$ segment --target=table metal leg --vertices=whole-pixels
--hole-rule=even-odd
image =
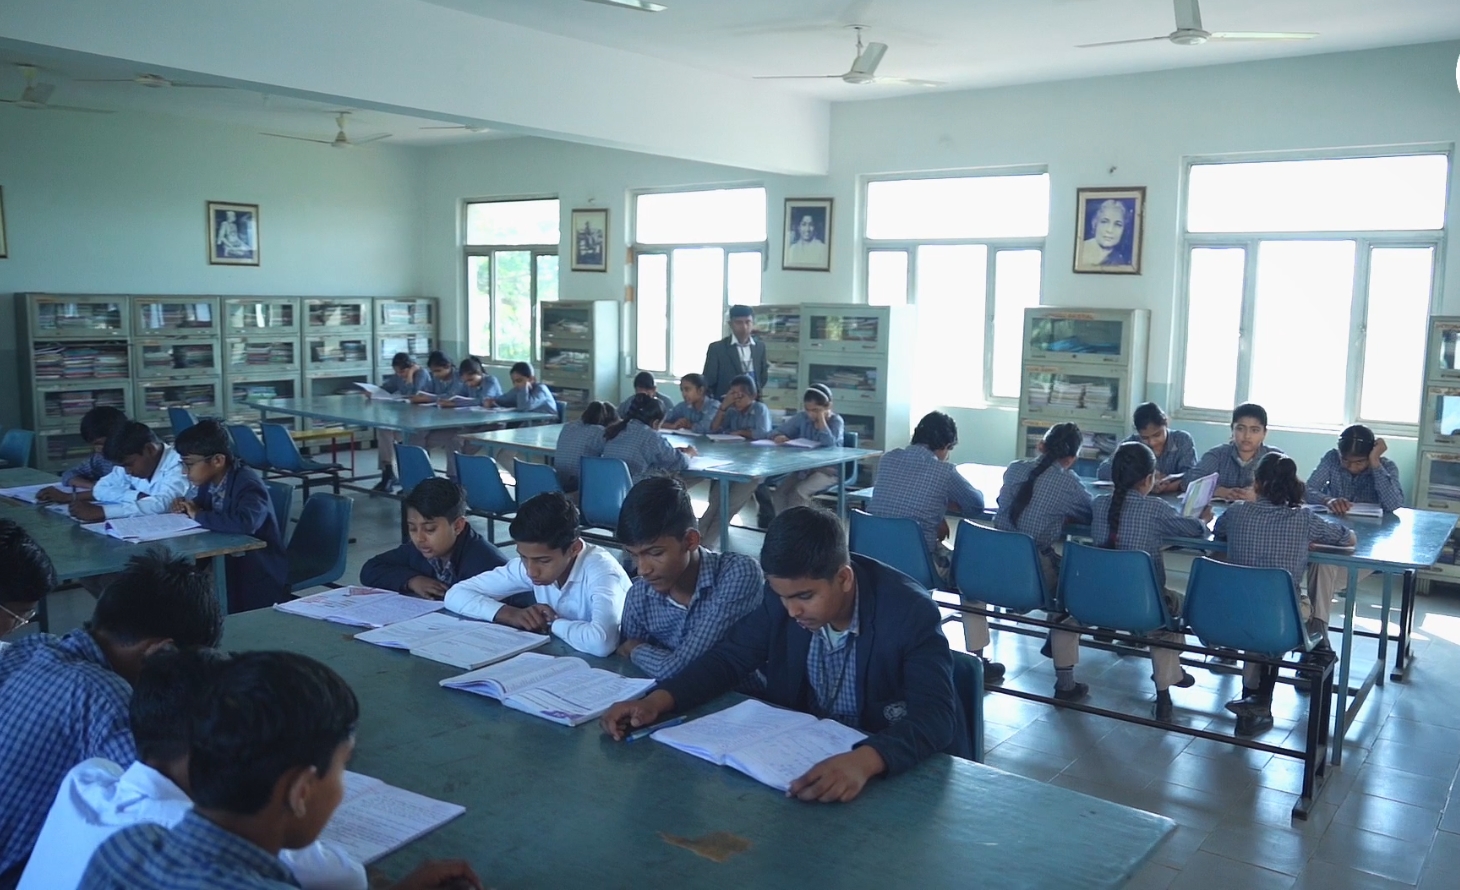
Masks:
[[[225,561],[227,557],[222,554],[212,557],[212,565],[215,594],[219,602],[220,608],[224,615],[228,615],[228,604],[226,570]]]
[[[837,492],[837,511],[840,518],[844,521],[848,519],[846,488],[846,465],[844,461],[837,464],[838,479]]]
[[[1345,597],[1345,623],[1343,629],[1339,676],[1335,691],[1337,699],[1334,717],[1334,725],[1331,743],[1332,747],[1331,763],[1336,766],[1340,764],[1342,755],[1342,747],[1347,726],[1347,704],[1356,606],[1357,570],[1356,566],[1348,566],[1348,582]]]
[[[727,477],[721,477],[715,481],[719,487],[720,501],[720,534],[719,549],[728,551],[730,522],[731,516],[729,507],[731,482]]]
[[[1387,661],[1389,634],[1389,618],[1392,605],[1392,586],[1393,574],[1385,573],[1383,577],[1383,588],[1380,617],[1381,625],[1378,641],[1377,659],[1380,669],[1377,676],[1376,685],[1383,686],[1385,678],[1383,667]]]
[[[1407,672],[1414,658],[1411,648],[1411,637],[1413,626],[1418,580],[1416,571],[1409,571],[1404,574],[1403,579],[1399,620],[1399,635],[1396,641],[1394,669],[1390,676],[1391,680],[1400,681],[1407,679]]]

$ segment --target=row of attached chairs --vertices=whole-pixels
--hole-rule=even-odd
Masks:
[[[298,522],[290,534],[290,517],[295,486],[277,479],[266,481],[276,519],[286,544],[289,571],[288,576],[290,591],[295,593],[312,587],[335,583],[345,575],[353,504],[351,498],[322,492],[306,497]]]
[[[292,477],[300,480],[305,499],[309,498],[312,485],[327,482],[336,496],[340,494],[342,464],[312,460],[302,455],[287,426],[274,423],[263,423],[261,427],[263,434],[262,441],[252,427],[245,424],[225,424],[232,440],[235,455],[262,474]]]
[[[31,466],[31,460],[35,437],[35,433],[29,430],[17,429],[12,429],[4,432],[0,439],[0,468],[14,468]]]

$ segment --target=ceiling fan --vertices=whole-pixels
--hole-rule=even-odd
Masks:
[[[1320,35],[1313,32],[1238,32],[1232,31],[1210,32],[1203,29],[1198,0],[1173,0],[1177,29],[1169,34],[1154,37],[1112,41],[1081,45],[1076,48],[1088,48],[1149,42],[1165,41],[1184,46],[1193,46],[1215,41],[1219,42],[1234,41],[1291,41],[1312,39]]]
[[[459,130],[472,133],[480,133],[487,132],[490,128],[484,125],[453,124],[451,125],[437,125],[420,127],[421,130]]]
[[[668,7],[646,0],[585,0],[590,2],[627,9],[655,13],[665,11]]]
[[[304,141],[327,145],[333,148],[342,149],[361,146],[388,138],[392,134],[382,134],[354,141],[349,138],[346,132],[346,122],[350,114],[349,110],[336,113],[335,119],[337,124],[338,131],[333,140],[319,139],[272,133],[264,133],[260,135]]]
[[[852,26],[856,32],[856,56],[848,71],[841,74],[817,75],[786,75],[756,76],[756,79],[839,79],[847,83],[856,85],[875,84],[890,84],[934,87],[945,85],[940,81],[875,76],[876,71],[888,49],[885,43],[873,42],[863,45],[862,36],[864,26]]]
[[[204,89],[231,89],[227,86],[174,81],[157,74],[143,73],[130,78],[102,79],[82,79],[75,82],[92,83],[111,83],[134,84],[151,89],[181,88]]]
[[[37,69],[34,65],[17,64],[25,79],[25,86],[18,100],[0,99],[0,104],[8,104],[20,109],[35,111],[64,111],[108,114],[113,112],[109,110],[47,104],[55,88],[55,84],[36,83]]]

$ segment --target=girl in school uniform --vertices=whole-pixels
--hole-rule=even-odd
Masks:
[[[1163,494],[1180,490],[1185,473],[1197,463],[1194,439],[1185,431],[1169,429],[1169,418],[1157,403],[1147,402],[1138,406],[1133,413],[1134,434],[1126,439],[1126,443],[1142,443],[1150,449],[1156,460],[1156,483],[1150,494]],[[1112,459],[1107,459],[1097,468],[1097,479],[1104,481],[1112,481]]]
[[[555,452],[554,464],[560,485],[565,492],[574,492],[578,490],[581,458],[601,456],[603,452],[605,428],[618,420],[616,409],[610,402],[596,401],[589,404],[578,420],[565,424],[560,432]]]
[[[994,522],[1000,530],[1020,532],[1032,536],[1038,550],[1047,589],[1053,591],[1057,586],[1059,574],[1059,556],[1054,546],[1062,539],[1065,522],[1088,523],[1092,517],[1092,499],[1072,469],[1084,440],[1080,429],[1075,423],[1059,423],[1047,430],[1039,447],[1040,455],[1037,459],[1016,461],[1007,467],[998,501],[1000,507]],[[1055,698],[1064,701],[1078,701],[1088,694],[1089,686],[1074,681],[1074,668],[1079,658],[1078,633],[1052,629],[1043,654],[1052,655],[1057,675]],[[1052,616],[1058,620],[1067,620],[1067,616]]]
[[[732,379],[724,398],[709,428],[709,433],[737,435],[748,440],[766,438],[771,432],[771,417],[768,407],[758,400],[758,390],[755,378],[742,374]],[[699,522],[703,547],[716,549],[722,530],[720,526],[720,486],[718,482],[711,482],[708,509]],[[761,480],[756,479],[749,482],[735,482],[730,485],[729,516],[734,517],[749,502]]]
[[[678,473],[688,468],[688,458],[697,454],[692,446],[674,447],[657,431],[663,418],[663,405],[651,395],[639,393],[631,400],[627,416],[605,428],[602,457],[621,459],[628,467],[632,481],[636,483],[651,472]]]
[[[484,398],[481,404],[485,407],[495,407],[552,414],[556,414],[558,410],[556,399],[549,387],[537,381],[534,368],[529,362],[519,361],[512,365],[509,372],[512,388],[494,397]],[[516,451],[509,449],[499,449],[496,454],[496,461],[503,470],[512,473]],[[527,425],[524,423],[506,424],[509,428]]]
[[[790,417],[772,432],[771,439],[778,444],[797,439],[815,441],[818,447],[838,447],[843,443],[844,429],[843,419],[833,411],[831,390],[823,384],[813,384],[803,394],[803,410]],[[809,506],[813,495],[832,487],[837,483],[838,475],[836,468],[819,468],[787,475],[775,484],[772,498],[775,514],[794,506]]]
[[[699,373],[691,373],[681,377],[680,388],[683,400],[668,413],[664,422],[664,429],[680,430],[702,435],[709,432],[710,425],[718,413],[721,402],[709,396],[705,378]]]
[[[1184,594],[1166,587],[1166,574],[1162,554],[1162,540],[1172,537],[1204,537],[1213,514],[1209,505],[1199,517],[1183,517],[1173,505],[1152,495],[1160,477],[1158,461],[1151,448],[1141,442],[1126,442],[1119,446],[1110,462],[1113,491],[1095,498],[1092,508],[1092,538],[1096,545],[1110,549],[1144,551],[1152,557],[1158,586],[1164,594],[1170,614],[1179,615]],[[1170,721],[1173,705],[1169,690],[1171,686],[1189,688],[1195,679],[1181,668],[1179,651],[1152,646],[1153,679],[1157,691],[1154,709],[1155,720]],[[1184,634],[1159,632],[1152,636],[1174,642],[1184,641]]]
[[[1352,546],[1356,541],[1352,530],[1303,508],[1306,490],[1293,459],[1277,451],[1260,457],[1252,478],[1257,501],[1234,503],[1218,518],[1213,529],[1215,538],[1228,541],[1227,561],[1240,565],[1286,569],[1299,590],[1308,566],[1309,544]],[[1256,736],[1273,727],[1271,701],[1278,674],[1277,668],[1247,663],[1243,673],[1243,697],[1226,705],[1237,717],[1235,734],[1242,737]],[[1308,596],[1300,594],[1300,610],[1306,622],[1314,614]]]
[[[489,398],[494,399],[502,394],[501,386],[495,375],[487,373],[481,361],[474,357],[468,357],[461,362],[457,373],[461,384],[459,394],[480,404]]]

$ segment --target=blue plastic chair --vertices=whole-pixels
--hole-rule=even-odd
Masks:
[[[396,443],[395,448],[396,465],[403,493],[408,493],[419,483],[435,477],[435,471],[427,451],[422,447],[408,444]]]
[[[514,458],[515,497],[518,508],[533,497],[541,493],[562,490],[554,468],[545,464],[530,463]]]
[[[952,651],[953,663],[953,679],[955,694],[963,706],[967,730],[971,745],[971,758],[976,762],[984,763],[984,666],[982,660],[964,652]]]
[[[265,484],[269,492],[273,508],[281,535],[286,538],[288,529],[294,491],[294,487],[284,482],[276,480],[266,480]]]
[[[849,548],[852,552],[878,560],[903,573],[928,590],[936,589],[940,584],[918,524],[913,519],[877,517],[855,509],[850,514]]]
[[[468,454],[457,451],[456,456],[458,479],[465,492],[469,510],[475,515],[484,516],[488,521],[488,541],[495,544],[495,520],[507,521],[516,508],[516,503],[501,478],[497,465],[492,457],[484,454]]]
[[[633,484],[626,462],[615,458],[595,457],[582,457],[579,489],[581,511],[585,525],[598,528],[615,529],[624,500]]]
[[[287,546],[289,589],[295,593],[305,589],[335,582],[345,574],[353,502],[349,498],[320,492],[305,500],[301,515]]]
[[[279,424],[263,423],[262,427],[266,459],[271,469],[277,473],[301,479],[304,498],[309,500],[311,484],[322,475],[330,481],[334,494],[339,495],[341,465],[337,463],[324,463],[304,458],[300,452],[288,429]]]
[[[31,467],[31,458],[35,435],[34,431],[19,429],[12,429],[5,432],[0,439],[0,460],[8,467]]]
[[[953,555],[953,580],[963,600],[997,606],[1021,613],[1035,610],[1058,611],[1055,592],[1046,589],[1037,549],[1032,537],[1021,533],[1001,531],[963,520],[959,523]]]
[[[187,429],[195,425],[198,421],[197,417],[187,408],[172,406],[167,409],[168,415],[174,438]]]
[[[1301,616],[1298,593],[1292,577],[1283,569],[1240,566],[1202,557],[1193,562],[1183,609],[1184,623],[1208,646],[1235,649],[1276,657],[1294,650],[1309,651],[1321,641],[1321,632],[1310,634]]]
[[[1170,614],[1166,600],[1156,578],[1154,563],[1150,555],[1140,550],[1110,550],[1069,541],[1063,550],[1058,598],[1066,612],[1083,625],[1145,634],[1162,630],[1179,631],[1179,622]]]
[[[242,424],[226,424],[225,427],[232,441],[234,456],[262,474],[271,469],[268,460],[264,444],[250,426]]]

